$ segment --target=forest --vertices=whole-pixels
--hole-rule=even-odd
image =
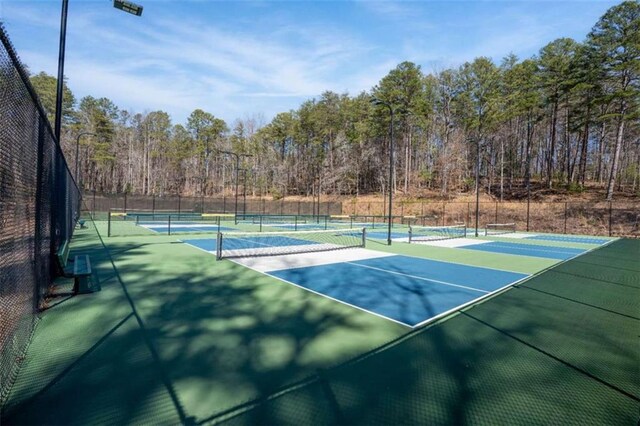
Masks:
[[[532,183],[545,188],[562,188],[578,192],[593,186],[603,189],[608,201],[620,190],[640,194],[640,2],[627,0],[609,9],[595,24],[582,42],[563,37],[549,42],[532,58],[519,58],[510,53],[498,63],[487,57],[478,57],[455,68],[425,72],[420,65],[408,61],[400,63],[368,91],[353,95],[328,91],[301,104],[297,109],[279,113],[268,123],[259,116],[227,122],[204,110],[195,108],[185,123],[173,123],[167,111],[140,112],[123,110],[106,98],[83,97],[78,102],[69,87],[65,87],[62,146],[72,169],[76,159],[76,144],[79,140],[78,167],[82,188],[102,192],[164,196],[173,194],[210,196],[234,192],[236,158],[227,152],[239,153],[239,185],[246,185],[247,195],[281,197],[289,195],[311,196],[317,193],[352,196],[384,193],[388,186],[391,133],[394,141],[394,168],[393,191],[404,196],[438,192],[444,197],[474,189],[477,173],[481,190],[500,200],[511,197],[515,188],[528,188]],[[30,77],[52,122],[54,112],[56,78],[41,72]]]

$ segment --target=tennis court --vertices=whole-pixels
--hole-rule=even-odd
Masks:
[[[369,238],[372,232],[362,229],[302,230],[257,233],[245,232],[222,232],[217,239],[185,239],[184,243],[222,258],[230,258],[238,264],[359,310],[411,327],[416,327],[464,306],[471,304],[527,278],[529,275],[510,270],[508,262],[504,262],[503,267],[483,267],[365,249],[365,237]],[[416,242],[462,251],[470,250],[546,259],[556,262],[576,257],[595,247],[585,248],[566,247],[561,245],[548,246],[538,242],[527,244],[499,241],[501,236],[479,239],[467,238],[465,227],[410,227],[407,233],[397,233],[402,241],[409,242],[411,234]],[[386,234],[379,232],[382,239]],[[350,250],[333,251],[346,248]]]
[[[410,327],[415,327],[457,308],[477,300],[527,277],[527,275],[487,268],[474,267],[399,255],[394,255],[363,249],[357,249],[352,251],[328,254],[282,256],[275,260],[267,258],[243,258],[234,260],[245,266],[331,299]]]
[[[464,237],[387,245],[374,243],[362,248],[362,230],[258,232],[223,231],[222,248],[215,238],[156,235],[99,239],[93,226],[79,232],[74,248],[91,252],[102,279],[103,291],[90,298],[72,298],[44,315],[6,409],[10,423],[89,424],[102,417],[112,423],[166,421],[171,423],[226,424],[368,424],[406,419],[408,423],[458,423],[462,416],[493,424],[529,419],[551,424],[559,412],[581,422],[628,423],[637,417],[637,373],[637,355],[638,245],[635,241],[605,239],[603,246],[582,242],[513,239],[512,234],[468,239],[578,249],[583,253],[568,261],[536,256],[454,248]],[[51,339],[68,342],[57,354],[49,351]],[[81,409],[73,392],[83,392]],[[219,250],[226,261],[215,261]],[[93,323],[89,334],[83,324]]]

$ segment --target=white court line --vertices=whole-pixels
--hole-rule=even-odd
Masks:
[[[367,265],[363,265],[355,263],[349,262],[344,262],[352,265],[371,269],[407,277],[424,281],[431,282],[448,286],[456,287],[478,292],[483,293],[490,293],[487,291],[466,286],[439,280],[426,278],[404,273],[371,266]]]
[[[231,261],[237,264],[244,266],[268,277],[276,279],[304,290],[350,307],[376,316],[396,323],[410,328],[416,327],[400,321],[366,309],[356,305],[351,304],[347,302],[316,291],[311,289],[292,282],[259,270],[253,268],[238,262],[237,259],[225,259]]]

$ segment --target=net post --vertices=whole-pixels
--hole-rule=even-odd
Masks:
[[[354,219],[352,215],[350,218],[350,229],[353,229],[353,223]]]
[[[171,235],[171,215],[168,215],[168,235]]]
[[[107,236],[110,237],[111,237],[111,211],[108,211],[108,225]]]
[[[294,216],[294,230],[297,231],[297,226],[298,216]]]
[[[408,234],[408,241],[410,245],[412,241],[412,228],[413,228],[410,224]]]
[[[217,234],[216,247],[216,258],[217,260],[221,260],[222,258],[222,244],[223,236],[221,232],[218,232]]]
[[[375,216],[372,216],[372,229],[375,229]]]
[[[141,216],[137,215],[135,217],[135,222],[136,226],[139,225],[139,221],[140,217]]]
[[[467,227],[465,223],[463,226],[463,238],[466,238],[467,234]],[[486,233],[486,230],[485,231]]]
[[[326,215],[324,218],[324,226],[325,224],[324,229],[327,230],[328,228],[328,219]]]
[[[363,248],[366,247],[366,227],[363,227],[362,230],[362,246]]]
[[[261,214],[259,217],[259,231],[262,232],[263,228],[263,217]]]

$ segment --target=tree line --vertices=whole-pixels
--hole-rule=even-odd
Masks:
[[[317,98],[305,101],[295,110],[279,113],[267,124],[260,116],[236,120],[232,125],[208,112],[196,108],[184,123],[174,125],[169,114],[161,110],[143,113],[122,110],[109,99],[86,96],[77,103],[69,87],[64,88],[62,147],[72,165],[76,159],[76,143],[79,139],[78,164],[83,188],[106,192],[165,195],[216,195],[234,190],[236,158],[226,152],[245,154],[239,159],[238,184],[251,195],[314,195],[318,193],[353,195],[384,192],[388,186],[391,125],[392,114],[395,153],[393,190],[408,195],[435,189],[445,196],[453,192],[472,190],[477,178],[481,188],[500,199],[513,195],[515,189],[528,188],[532,182],[548,188],[563,186],[578,191],[592,183],[605,188],[607,200],[620,188],[640,192],[640,2],[626,1],[609,9],[596,23],[583,42],[561,37],[542,47],[537,55],[523,60],[510,53],[498,64],[483,56],[457,67],[426,73],[413,62],[401,62],[368,91],[353,96],[327,91]],[[30,77],[47,113],[54,115],[56,78],[42,73]]]

